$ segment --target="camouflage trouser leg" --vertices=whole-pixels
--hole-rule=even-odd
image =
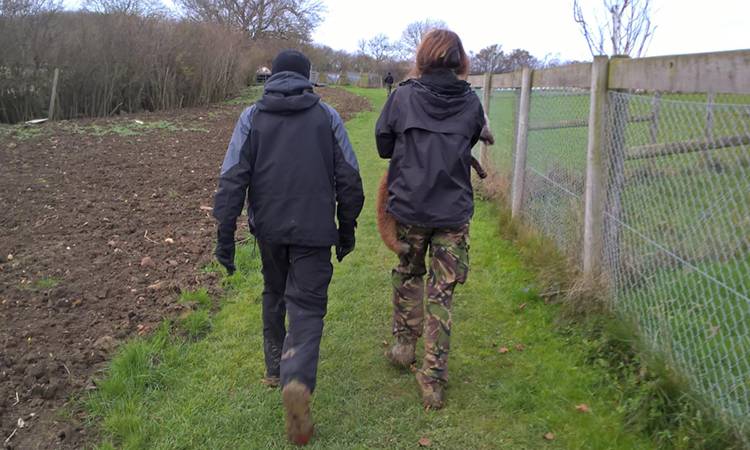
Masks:
[[[452,322],[451,313],[453,292],[457,283],[464,283],[468,274],[469,260],[468,254],[469,248],[469,224],[454,228],[443,228],[435,229],[432,235],[430,253],[431,259],[429,276],[427,286],[427,311],[424,329],[424,338],[425,352],[422,370],[423,375],[427,376],[438,382],[444,383],[448,382],[448,371],[447,364],[450,345],[450,338]]]
[[[392,271],[393,293],[393,334],[400,342],[412,342],[422,335],[424,312],[423,302],[424,292],[424,282],[423,277],[426,273],[425,260],[425,255],[429,244],[430,230],[403,224],[398,224],[399,239],[409,243],[409,252],[401,256],[399,265]]]

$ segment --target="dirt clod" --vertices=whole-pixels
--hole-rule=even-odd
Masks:
[[[152,267],[155,265],[153,260],[151,257],[147,256],[141,259],[140,266],[143,267]]]

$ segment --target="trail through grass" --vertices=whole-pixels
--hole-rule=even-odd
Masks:
[[[367,200],[358,231],[357,250],[341,264],[336,264],[322,346],[318,384],[313,410],[317,430],[311,449],[387,449],[416,448],[421,437],[429,438],[432,449],[634,449],[654,447],[643,437],[626,430],[618,392],[608,380],[605,370],[584,362],[594,344],[575,331],[559,332],[553,324],[557,308],[543,303],[534,293],[531,274],[524,268],[513,245],[498,237],[496,212],[491,204],[479,202],[471,233],[471,270],[467,284],[456,291],[450,386],[445,410],[426,413],[421,407],[413,375],[391,368],[383,357],[383,342],[390,337],[390,271],[396,260],[379,241],[374,224],[374,198],[378,179],[386,165],[374,150],[373,127],[384,98],[383,90],[356,90],[372,100],[375,110],[360,114],[346,125],[360,162]],[[101,448],[181,448],[241,449],[286,448],[280,393],[260,385],[263,367],[260,294],[262,283],[256,251],[249,245],[238,251],[239,272],[226,280],[231,292],[216,315],[209,319],[204,313],[193,322],[183,319],[172,326],[166,324],[152,336],[126,344],[112,363],[107,377],[86,401],[87,409],[101,431]],[[209,306],[201,293],[183,298],[204,312]],[[591,412],[577,411],[578,404],[587,404]]]

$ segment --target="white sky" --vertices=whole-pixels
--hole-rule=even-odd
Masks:
[[[506,0],[355,0],[322,0],[327,8],[323,22],[313,34],[314,41],[338,49],[356,51],[358,39],[368,39],[379,33],[384,33],[392,39],[398,39],[406,25],[414,21],[429,18],[442,20],[461,36],[467,50],[478,51],[485,46],[497,43],[507,50],[522,47],[541,59],[547,54],[564,59],[590,59],[589,51],[572,17],[572,0],[528,0],[511,2]],[[647,52],[647,56],[741,49],[750,48],[750,0],[652,0],[654,14],[653,21],[658,27],[651,45]],[[601,4],[601,0],[580,0],[586,12]],[[82,0],[63,0],[68,8],[77,8]],[[165,4],[173,4],[173,0],[165,0]]]
[[[572,17],[572,0],[529,0],[512,2],[504,0],[372,0],[365,2],[358,0],[323,0],[327,8],[324,21],[313,35],[315,41],[337,49],[356,50],[358,40],[371,37],[381,32],[396,40],[408,23],[429,18],[442,20],[460,35],[467,50],[477,51],[488,45],[499,43],[504,49],[525,48],[540,59],[548,54],[557,55],[563,59],[590,59],[590,53]],[[750,48],[750,0],[652,0],[654,12],[653,22],[658,26],[647,56]],[[601,0],[581,0],[585,11],[601,4]]]

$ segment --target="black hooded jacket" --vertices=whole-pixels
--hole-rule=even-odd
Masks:
[[[390,158],[388,181],[389,195],[387,209],[399,222],[426,227],[452,227],[467,223],[473,215],[473,192],[470,175],[472,147],[476,144],[485,121],[483,109],[479,100],[466,82],[458,80],[451,71],[439,71],[403,82],[389,98],[382,111],[376,126],[376,140],[379,153],[382,158]]]
[[[318,247],[336,245],[338,240],[335,216],[341,229],[353,231],[364,201],[363,190],[356,158],[339,114],[316,95],[309,80],[295,72],[280,72],[267,80],[263,97],[255,104],[243,112],[234,131],[222,168],[218,191],[215,197],[214,215],[219,222],[220,229],[229,229],[233,232],[247,195],[250,227],[257,239],[270,243]]]

